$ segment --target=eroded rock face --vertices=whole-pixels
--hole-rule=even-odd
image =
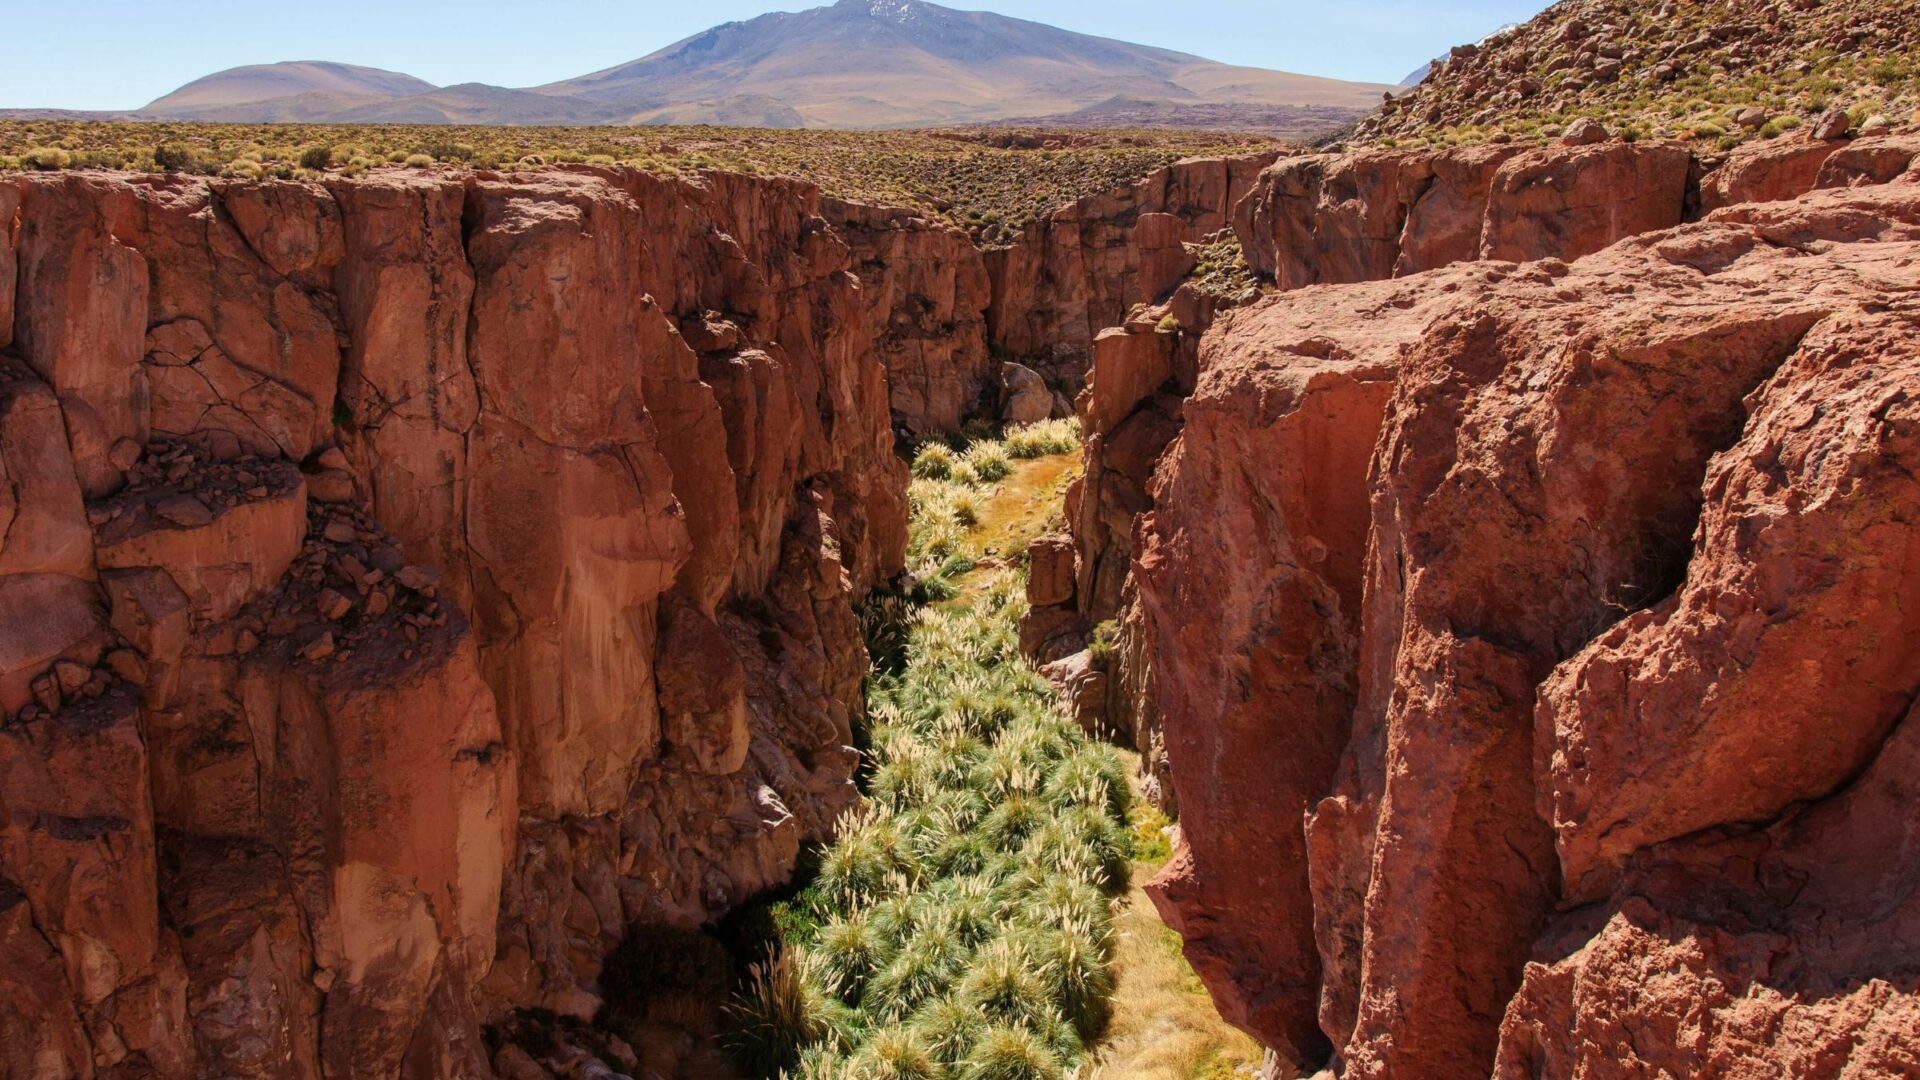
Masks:
[[[1736,149],[1724,164],[1701,180],[1702,209],[1710,212],[1734,204],[1792,199],[1815,189],[1887,183],[1905,172],[1920,149],[1920,141],[1909,137],[1870,137],[1851,140],[1838,139],[1796,138],[1748,143]]]
[[[1653,144],[1608,143],[1577,147],[1556,146],[1525,151],[1497,145],[1434,151],[1379,151],[1282,159],[1262,174],[1256,188],[1236,209],[1233,222],[1250,264],[1285,289],[1320,283],[1353,283],[1418,272],[1473,259],[1579,258],[1633,234],[1680,224],[1685,213],[1691,157],[1683,148]]]
[[[1266,154],[1224,159],[1191,159],[1159,170],[1129,188],[1076,202],[1029,226],[1011,247],[987,252],[986,264],[992,286],[987,335],[991,345],[1029,364],[1054,381],[1077,390],[1087,368],[1096,334],[1123,321],[1134,304],[1158,304],[1191,273],[1195,261],[1182,244],[1197,242],[1229,226],[1234,210],[1275,156]]]
[[[1232,315],[1209,338],[1182,432],[1162,461],[1135,565],[1186,843],[1156,893],[1228,1015],[1289,1055],[1355,1076],[1593,1075],[1625,1068],[1686,1075],[1740,1061],[1797,1074],[1907,1072],[1917,989],[1900,945],[1917,907],[1903,868],[1911,807],[1901,769],[1915,686],[1910,602],[1920,500],[1909,469],[1913,260],[1920,237],[1920,186],[1906,180],[1718,211],[1705,223],[1642,236],[1576,262],[1470,263],[1389,282],[1288,293]]]
[[[888,373],[892,411],[903,434],[911,438],[959,431],[965,419],[981,414],[986,405],[981,399],[993,376],[985,329],[990,292],[984,256],[963,230],[933,224],[902,209],[823,199],[822,210],[852,251],[870,326],[875,328],[875,344]]]
[[[692,183],[605,169],[524,177],[399,173],[318,185],[77,176],[17,178],[0,186],[0,272],[24,303],[0,322],[0,517],[8,537],[0,562],[0,1060],[7,1075],[490,1076],[480,1025],[518,1007],[591,1015],[600,960],[638,921],[696,925],[787,877],[803,841],[823,837],[853,801],[852,717],[866,665],[853,602],[901,567],[906,484],[852,255],[804,185],[714,174]]]

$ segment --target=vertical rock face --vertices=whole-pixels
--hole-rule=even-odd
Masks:
[[[1196,265],[1185,246],[1221,232],[1273,154],[1226,159],[1194,159],[1175,163],[1124,189],[1071,203],[1030,226],[1007,248],[981,252],[961,230],[932,224],[909,211],[829,199],[820,208],[852,250],[875,347],[890,376],[891,404],[901,435],[910,438],[953,433],[971,418],[1023,420],[1060,414],[1047,393],[1023,394],[1013,412],[1002,411],[1004,373],[1032,371],[1053,386],[1074,392],[1087,374],[1097,333],[1123,321],[1132,307],[1164,302]],[[995,357],[1013,357],[1020,365],[1007,366]]]
[[[1392,278],[1483,257],[1490,244],[1517,258],[1588,253],[1626,235],[1677,223],[1686,204],[1691,158],[1672,147],[1616,146],[1527,150],[1502,146],[1285,158],[1266,169],[1236,205],[1232,221],[1250,264],[1283,291],[1324,283],[1358,283]],[[1166,304],[1096,336],[1081,413],[1086,437],[1084,480],[1069,494],[1066,514],[1079,568],[1078,592],[1053,606],[1037,605],[1025,624],[1028,652],[1044,662],[1080,646],[1092,626],[1120,617],[1110,664],[1115,677],[1104,706],[1105,726],[1141,749],[1149,791],[1171,806],[1154,676],[1150,612],[1139,606],[1130,574],[1137,520],[1155,505],[1148,477],[1183,423],[1182,404],[1206,362],[1198,346],[1224,303],[1192,288],[1182,288]],[[1364,306],[1324,319],[1329,326],[1382,317]],[[1143,336],[1170,316],[1176,333]]]
[[[907,437],[958,431],[966,418],[985,414],[992,375],[985,327],[990,294],[985,259],[962,229],[936,226],[904,210],[826,199],[822,210],[852,250],[870,325],[876,329],[876,345],[889,374],[892,411]]]
[[[853,799],[851,718],[866,665],[852,602],[901,566],[906,484],[851,253],[802,185],[714,175],[692,182],[587,170],[522,177],[410,174],[312,184],[229,184],[69,175],[0,185],[1,359],[0,750],[0,1072],[25,1076],[489,1076],[479,1024],[517,1006],[590,1014],[600,960],[635,922],[698,923],[787,876],[804,838],[823,836]]]
[[[1076,388],[1088,365],[1095,336],[1103,329],[1121,324],[1134,304],[1158,304],[1193,270],[1194,260],[1182,244],[1201,240],[1229,226],[1235,207],[1252,188],[1273,154],[1224,159],[1195,159],[1170,165],[1124,190],[1076,202],[1029,226],[1012,247],[989,252],[985,258],[992,288],[987,334],[991,345],[1032,365],[1056,382]]]
[[[1680,224],[1685,214],[1691,155],[1675,146],[1615,143],[1582,147],[1550,147],[1524,151],[1497,145],[1441,151],[1381,151],[1284,159],[1266,171],[1234,214],[1234,226],[1252,267],[1289,289],[1317,283],[1352,283],[1422,271],[1479,258],[1519,261],[1549,257],[1576,259],[1636,233]]]
[[[1190,956],[1231,1017],[1285,1053],[1357,1076],[1579,1076],[1622,1069],[1690,1075],[1739,1062],[1798,1075],[1912,1071],[1913,961],[1901,947],[1915,910],[1903,761],[1916,691],[1912,610],[1920,499],[1910,480],[1913,255],[1920,243],[1920,187],[1909,180],[1718,212],[1705,223],[1642,236],[1577,262],[1472,263],[1383,283],[1291,292],[1228,316],[1207,340],[1180,436],[1162,459],[1135,566],[1186,845],[1155,896],[1187,935]],[[1492,207],[1483,236],[1526,217]],[[1500,173],[1546,175],[1517,156]]]

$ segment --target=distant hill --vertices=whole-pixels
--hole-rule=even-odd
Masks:
[[[842,0],[832,6],[723,24],[629,63],[544,86],[514,90],[475,83],[443,88],[406,74],[343,64],[307,61],[239,67],[200,78],[126,116],[207,121],[510,124],[711,124],[860,129],[949,125],[1082,115],[1096,125],[1129,122],[1309,133],[1352,122],[1376,104],[1387,87],[1223,64],[1179,52],[1096,37],[987,12],[955,10],[919,0]]]
[[[196,80],[152,102],[139,111],[150,115],[189,118],[198,113],[292,98],[326,99],[339,102],[365,98],[393,98],[432,92],[439,89],[432,84],[409,75],[379,69],[322,61],[296,61],[231,68]]]

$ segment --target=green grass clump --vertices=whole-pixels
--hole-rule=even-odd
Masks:
[[[973,445],[965,456],[965,462],[979,482],[991,484],[1007,477],[1012,471],[1011,460],[1002,445],[996,442],[981,442]]]
[[[1048,420],[1010,428],[1002,441],[1008,456],[1017,460],[1026,460],[1051,455],[1077,452],[1079,448],[1079,421],[1075,418]]]
[[[930,480],[945,480],[949,478],[957,459],[951,449],[942,443],[934,442],[922,446],[913,459],[912,472],[915,477]]]
[[[1037,1034],[1021,1026],[997,1026],[987,1030],[964,1062],[962,1074],[972,1080],[1057,1080],[1064,1071],[1064,1064]]]
[[[757,1069],[777,1059],[792,1077],[1059,1077],[1082,1063],[1107,1022],[1113,991],[1112,897],[1126,886],[1131,840],[1125,768],[1113,750],[1092,742],[1062,710],[1053,691],[1018,652],[1018,622],[1026,608],[1018,569],[1000,569],[981,581],[959,580],[973,570],[972,530],[986,509],[967,480],[1009,475],[1016,452],[998,440],[978,440],[959,450],[934,443],[916,455],[910,542],[916,579],[870,604],[865,625],[878,662],[868,690],[866,807],[843,822],[807,893],[817,908],[783,944],[794,960],[778,984],[765,977],[735,1012],[758,1025],[741,1064]],[[1049,446],[1074,446],[1073,428],[1061,424],[1024,434]],[[777,1038],[765,1032],[774,1023],[793,1027]]]
[[[775,1076],[798,1065],[805,1049],[844,1042],[844,1036],[828,998],[820,989],[805,952],[778,950],[751,967],[747,987],[726,1007],[732,1021],[725,1036],[728,1052],[743,1066],[762,1076]]]

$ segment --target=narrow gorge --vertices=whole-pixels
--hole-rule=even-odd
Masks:
[[[836,837],[923,802],[874,792],[869,768],[935,752],[872,746],[872,613],[952,555],[908,535],[912,452],[974,426],[1078,420],[1080,465],[1052,531],[1024,549],[970,552],[1013,572],[960,597],[1004,644],[989,666],[1027,709],[1057,690],[1070,723],[1030,718],[1035,757],[1125,801],[1092,733],[1139,751],[1141,789],[1179,820],[1177,854],[1149,890],[1226,1019],[1268,1047],[1267,1073],[1280,1076],[1920,1075],[1920,869],[1911,711],[1920,688],[1920,141],[1897,136],[1759,141],[1708,163],[1677,143],[1607,139],[1190,159],[1043,217],[990,251],[921,210],[830,198],[801,180],[579,165],[524,171],[395,168],[301,182],[65,171],[0,176],[0,1077],[615,1077],[618,1065],[516,1033],[585,1027],[606,1002],[610,960],[639,928],[697,929],[793,882]],[[1000,729],[948,731],[888,683],[895,736],[991,740]],[[1118,826],[1117,807],[1077,789],[1059,798],[1087,837]],[[1091,1011],[1045,1051],[1095,1038]],[[1040,780],[1005,780],[995,797],[1040,796]]]

